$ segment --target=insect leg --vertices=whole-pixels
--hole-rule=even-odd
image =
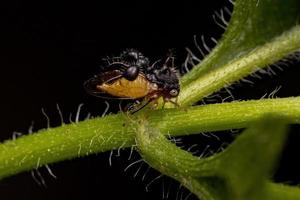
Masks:
[[[137,112],[149,104],[152,100],[153,99],[146,99],[148,100],[144,100],[141,104],[135,105],[137,106],[133,105],[132,108],[131,106],[132,110],[128,110],[130,114],[133,114]]]

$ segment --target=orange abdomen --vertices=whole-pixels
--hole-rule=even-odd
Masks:
[[[97,85],[97,88],[113,96],[127,98],[135,99],[142,98],[148,95],[154,88],[154,84],[153,84],[147,80],[144,76],[140,75],[133,81],[130,81],[124,78],[121,78],[110,84],[109,83],[105,83],[100,85]]]

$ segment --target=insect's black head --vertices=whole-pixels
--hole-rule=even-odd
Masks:
[[[164,73],[157,74],[157,76],[156,77],[159,82],[161,82],[162,92],[163,90],[163,96],[167,98],[172,98],[177,97],[180,91],[179,81],[177,73],[173,68],[169,68],[169,70],[164,71]]]
[[[166,60],[157,62],[147,68],[147,72],[146,72],[148,80],[152,82],[157,84],[159,89],[162,91],[162,95],[166,98],[172,98],[177,97],[180,91],[179,80],[178,74],[173,65],[173,58],[169,57]]]

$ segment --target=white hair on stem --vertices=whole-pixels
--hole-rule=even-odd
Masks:
[[[50,123],[50,119],[42,107],[41,111],[45,118],[46,118],[47,124],[47,129],[49,129],[51,125]]]
[[[103,117],[106,116],[106,115],[108,111],[110,106],[108,102],[106,101],[105,100],[106,107],[104,111],[101,116]]]
[[[76,123],[80,122],[79,121],[81,108],[84,104],[82,103],[80,104],[79,105],[76,113],[75,122]]]
[[[61,121],[61,125],[65,124],[64,123],[63,115],[58,103],[57,102],[56,107]]]
[[[163,177],[163,174],[160,174],[160,175],[156,177],[147,184],[145,188],[146,192],[147,192],[150,190],[148,189],[149,187],[150,186],[157,180],[162,177]]]
[[[134,165],[143,161],[143,159],[139,159],[139,160],[133,162],[127,166],[124,170],[125,173],[130,167],[132,167]]]

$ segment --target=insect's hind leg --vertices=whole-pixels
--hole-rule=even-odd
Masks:
[[[134,114],[139,111],[143,108],[147,106],[152,100],[150,99],[146,99],[141,102],[139,103],[132,104],[128,107],[127,108],[127,112],[131,114]]]
[[[122,105],[122,99],[119,104],[119,109],[121,113],[124,117],[126,119],[130,121],[130,122],[134,122],[135,120],[129,115],[132,114],[128,111],[132,108],[130,107],[133,107],[133,104],[127,104],[123,110],[121,103]],[[126,123],[124,123],[123,126],[126,126]]]

